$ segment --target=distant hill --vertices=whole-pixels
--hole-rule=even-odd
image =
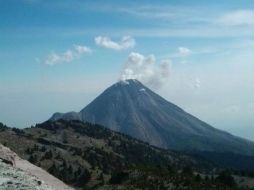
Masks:
[[[136,80],[128,80],[118,82],[107,89],[93,101],[78,113],[74,112],[66,113],[67,114],[57,113],[50,118],[50,121],[55,121],[59,119],[70,120],[80,120],[84,122],[88,122],[103,125],[115,131],[124,133],[158,147],[184,151],[197,151],[222,152],[229,152],[247,155],[254,155],[254,143],[248,140],[237,137],[221,130],[217,129],[189,114],[177,106],[169,102]]]

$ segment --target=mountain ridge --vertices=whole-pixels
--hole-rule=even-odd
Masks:
[[[132,80],[119,81],[108,88],[104,91],[89,104],[79,112],[71,112],[64,114],[54,114],[50,119],[51,121],[55,121],[59,119],[72,120],[79,120],[86,122],[96,123],[107,127],[113,130],[130,135],[134,137],[159,147],[180,150],[193,150],[206,151],[231,152],[249,155],[254,155],[254,142],[234,136],[229,133],[215,128],[186,112],[176,105],[166,100],[154,92],[137,80],[130,79]]]

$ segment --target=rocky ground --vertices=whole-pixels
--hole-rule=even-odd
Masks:
[[[72,190],[72,189],[59,180],[40,168],[32,164],[27,161],[20,158],[13,152],[9,149],[5,147],[0,144],[0,190],[57,190]]]
[[[0,190],[23,190],[54,190],[51,188],[43,182],[34,176],[29,175],[25,172],[17,168],[11,166],[11,165],[4,163],[1,159],[0,162]]]

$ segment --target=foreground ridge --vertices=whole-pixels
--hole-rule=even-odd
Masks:
[[[251,183],[251,178],[241,177],[232,178],[232,173],[221,173],[224,167],[219,167],[199,156],[193,156],[175,151],[171,151],[155,147],[132,137],[113,131],[101,126],[88,123],[83,123],[79,121],[71,121],[59,120],[55,122],[46,122],[31,128],[22,129],[9,128],[7,127],[0,129],[0,142],[14,150],[23,158],[47,171],[62,181],[78,190],[83,189],[105,190],[122,189],[157,189],[162,188],[172,190],[179,190],[183,189],[190,190],[196,189],[203,190],[215,190],[229,188],[232,190],[239,190],[238,185]],[[224,179],[225,174],[230,180],[229,183]],[[221,179],[216,176],[222,175]]]

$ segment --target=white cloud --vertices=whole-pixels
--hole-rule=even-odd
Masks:
[[[143,4],[145,5],[125,7],[120,7],[113,9],[110,10],[128,14],[132,16],[138,17],[151,20],[156,19],[160,21],[161,22],[168,22],[181,24],[179,23],[183,22],[189,22],[194,23],[201,22],[205,22],[207,18],[203,16],[204,17],[200,16],[204,13],[204,9],[203,7],[202,10],[199,8],[190,7],[184,6],[161,5],[160,5],[153,5]],[[206,9],[205,11],[206,13],[210,10]]]
[[[169,60],[163,60],[158,64],[156,63],[156,59],[154,55],[145,56],[141,54],[134,52],[133,52],[129,54],[129,56],[127,62],[126,62],[122,71],[120,79],[123,80],[131,79],[135,79],[139,80],[144,83],[151,86],[152,87],[157,88],[161,86],[169,76],[170,72],[170,65],[171,61]]]
[[[126,36],[122,37],[122,38],[119,42],[113,41],[108,37],[104,36],[97,36],[95,39],[95,43],[100,46],[106,48],[117,50],[121,50],[131,48],[133,48],[135,45],[136,44],[135,39],[130,36]]]
[[[187,25],[196,24],[194,25],[200,26],[204,28],[210,25],[213,27],[219,24],[230,26],[254,25],[254,10],[250,9],[245,9],[226,12],[222,13],[219,11],[214,10],[212,11],[204,7],[196,7],[174,6],[143,6],[139,7],[128,7],[128,9],[123,8],[118,10],[132,15],[149,19],[158,19],[162,22],[163,21],[168,21],[172,24],[173,23]]]
[[[74,48],[72,50],[68,50],[61,54],[56,54],[58,53],[53,52],[49,54],[44,62],[44,63],[49,65],[53,65],[66,62],[70,62],[74,60],[78,59],[84,54],[91,53],[92,51],[89,47],[77,45],[74,45]]]
[[[48,56],[45,61],[45,64],[52,65],[56,64],[60,62],[61,62],[62,59],[61,56],[53,52],[49,55]]]
[[[74,45],[75,49],[79,54],[86,53],[91,53],[92,51],[89,47],[77,45]]]
[[[192,53],[192,52],[189,48],[183,47],[178,47],[178,55],[182,57],[190,56]]]
[[[224,25],[233,26],[253,25],[254,25],[254,10],[238,10],[236,11],[230,12],[223,15],[217,20],[217,22]]]

